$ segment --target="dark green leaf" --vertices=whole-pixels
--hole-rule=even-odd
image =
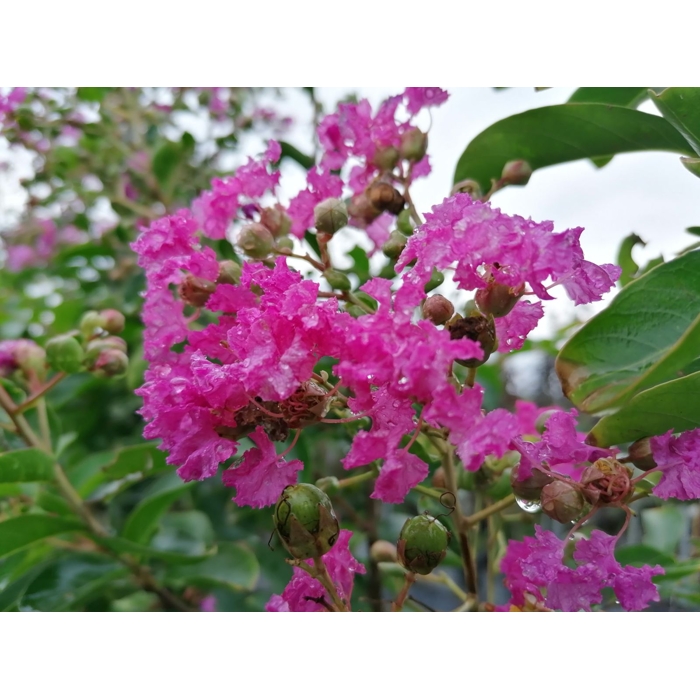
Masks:
[[[101,538],[93,537],[99,544],[117,553],[127,553],[142,556],[147,559],[154,559],[168,563],[175,564],[187,564],[196,563],[216,554],[217,549],[214,545],[209,549],[203,549],[201,553],[197,554],[187,554],[179,552],[142,545],[132,541],[117,537],[105,538]]]
[[[621,106],[626,107],[636,107],[648,98],[648,88],[644,87],[583,87],[576,90],[568,100],[569,103],[596,103]]]
[[[614,298],[609,306],[589,321],[564,346],[556,359],[556,369],[565,394],[576,406],[590,413],[595,413],[622,403],[636,393],[667,380],[677,377],[679,372],[697,357],[700,343],[700,251],[692,251],[680,257],[657,267],[630,283]]]
[[[165,453],[156,448],[157,442],[149,442],[122,448],[117,454],[113,462],[103,467],[104,477],[108,480],[116,480],[137,472],[141,472],[145,475],[149,475],[165,468]]]
[[[112,91],[115,88],[109,87],[79,87],[77,90],[77,95],[80,99],[93,102],[101,102],[105,95]]]
[[[650,96],[656,106],[662,114],[686,139],[692,147],[696,154],[700,155],[700,87],[668,87],[659,94],[649,91]]]
[[[0,522],[0,559],[12,552],[19,550],[47,537],[81,529],[85,526],[79,521],[39,514],[26,514]]]
[[[36,448],[28,448],[0,454],[0,483],[19,482],[51,481],[54,476],[54,459],[45,452]]]
[[[607,446],[631,442],[645,437],[663,434],[671,429],[676,432],[690,430],[700,427],[700,372],[696,372],[685,377],[665,383],[642,392],[635,396],[616,413],[604,417],[594,426],[589,435],[589,440],[600,446]]]
[[[665,119],[629,108],[596,104],[565,104],[539,108],[509,117],[487,128],[470,143],[459,159],[454,178],[455,183],[468,178],[477,180],[485,191],[491,188],[491,179],[499,179],[505,162],[521,159],[526,160],[534,170],[556,164],[587,158],[609,157],[620,153],[650,150],[670,151],[690,155],[692,150],[685,139]]]
[[[686,228],[686,232],[692,235],[700,236],[700,226],[693,226]]]
[[[697,177],[700,177],[700,158],[681,157],[681,162],[687,170]]]
[[[281,153],[280,161],[286,158],[293,160],[307,170],[311,169],[315,163],[313,157],[306,155],[290,144],[284,141],[280,141]]]
[[[152,162],[152,171],[161,186],[167,188],[183,156],[181,145],[173,142],[166,142],[155,152]]]
[[[645,242],[636,234],[632,233],[623,239],[618,252],[617,260],[617,264],[621,267],[622,271],[619,281],[620,285],[624,286],[631,281],[639,270],[639,266],[634,260],[632,256],[632,251],[635,245],[646,246]]]
[[[347,254],[352,258],[354,263],[353,267],[346,270],[346,272],[354,272],[358,277],[361,285],[369,279],[370,271],[369,260],[366,251],[358,246],[356,246]]]
[[[7,585],[0,593],[0,612],[4,612],[11,609],[15,608],[28,587],[50,562],[45,561],[40,563]]]
[[[631,565],[639,567],[645,564],[652,565],[659,565],[666,567],[675,563],[674,558],[666,553],[646,544],[621,546],[615,550],[615,559],[623,566]]]

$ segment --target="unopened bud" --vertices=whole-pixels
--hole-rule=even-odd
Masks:
[[[373,164],[383,171],[391,171],[398,163],[400,156],[399,150],[392,146],[379,149],[376,151],[372,160]]]
[[[99,312],[102,329],[108,333],[118,335],[123,332],[125,325],[125,317],[120,311],[113,309],[107,309]]]
[[[7,376],[17,370],[21,371],[26,379],[38,378],[43,379],[46,373],[46,351],[32,340],[23,339],[0,341],[0,376]]]
[[[349,291],[351,288],[351,283],[347,275],[339,271],[333,269],[329,269],[324,272],[324,276],[332,289],[337,289],[343,291]]]
[[[320,489],[329,495],[333,495],[339,491],[340,487],[338,478],[333,476],[328,476],[320,478],[316,481],[316,487]]]
[[[631,481],[632,469],[612,458],[602,458],[585,468],[580,478],[580,483],[585,487],[583,495],[593,506],[600,502],[604,504],[620,504],[625,502],[635,489]]]
[[[402,136],[401,139],[400,153],[401,157],[409,161],[418,162],[422,160],[426,154],[428,145],[428,136],[419,129],[415,127],[408,129]]]
[[[452,303],[442,295],[437,294],[427,298],[423,303],[422,312],[423,318],[430,320],[434,325],[442,325],[448,322],[454,314],[454,307]]]
[[[183,281],[179,284],[178,292],[181,299],[191,306],[199,308],[205,306],[207,302],[216,289],[216,283],[206,279],[189,274],[187,274]]]
[[[88,311],[83,316],[80,323],[80,330],[84,337],[89,338],[93,336],[97,333],[101,332],[102,328],[102,319],[97,311]]]
[[[443,467],[439,467],[433,475],[431,482],[433,487],[440,489],[447,489],[446,476],[445,471]]]
[[[645,471],[655,468],[658,464],[654,460],[649,438],[647,437],[636,441],[629,447],[629,456],[633,464],[640,470]]]
[[[253,223],[243,227],[238,235],[237,244],[248,256],[254,259],[262,259],[268,256],[272,251],[274,247],[274,240],[272,235],[266,227],[258,223]]]
[[[455,361],[466,367],[477,367],[485,363],[491,354],[497,348],[494,320],[483,315],[474,308],[465,318],[455,318],[445,326],[449,331],[452,340],[467,338],[479,343],[483,351],[483,359],[472,358],[464,360],[459,359]]]
[[[535,424],[536,429],[539,434],[543,434],[545,431],[547,422],[551,416],[560,411],[557,409],[551,409],[541,413],[537,418]]]
[[[230,284],[235,285],[240,282],[241,271],[241,266],[236,261],[230,260],[226,260],[219,263],[219,275],[216,280],[217,284]]]
[[[315,227],[319,233],[325,233],[331,235],[344,227],[348,224],[348,211],[344,202],[336,198],[328,198],[315,206],[314,211],[314,215]]]
[[[124,375],[128,368],[128,358],[126,354],[120,350],[112,348],[101,351],[89,369],[96,375],[102,377],[118,377]]]
[[[397,552],[399,561],[403,567],[412,572],[423,575],[427,575],[437,567],[446,555],[451,535],[448,529],[437,520],[427,513],[408,519],[401,530],[397,546]]]
[[[366,226],[373,222],[382,212],[372,205],[366,193],[362,193],[353,197],[350,202],[347,209],[350,216],[357,220],[358,224],[362,226]]]
[[[294,244],[293,239],[289,236],[283,236],[276,240],[276,247],[279,252],[288,254],[293,252]]]
[[[540,469],[534,468],[530,476],[522,480],[518,478],[518,468],[514,467],[510,477],[512,490],[516,497],[526,501],[540,501],[543,487],[553,482],[553,478]]]
[[[405,247],[407,239],[400,231],[394,230],[390,235],[389,239],[386,241],[382,247],[382,252],[388,257],[392,259],[397,259]]]
[[[481,198],[483,193],[482,192],[480,184],[476,181],[471,179],[466,179],[454,185],[451,191],[451,195],[458,193],[466,193],[470,195],[472,199],[476,200]]]
[[[398,561],[397,549],[396,545],[385,540],[377,540],[370,546],[370,556],[373,561],[380,563],[384,562],[393,563]]]
[[[445,279],[443,273],[433,267],[433,269],[430,280],[424,285],[424,289],[425,293],[429,293],[438,287],[443,283]]]
[[[483,313],[498,318],[506,316],[514,307],[524,292],[525,288],[524,283],[514,287],[494,282],[490,282],[486,288],[477,290],[475,297],[476,304]]]
[[[580,492],[574,485],[557,480],[542,487],[541,498],[541,505],[543,512],[551,518],[562,523],[577,522],[586,510],[586,503]]]
[[[289,552],[295,559],[305,559],[322,556],[330,550],[338,538],[340,527],[333,510],[332,504],[327,494],[315,486],[308,484],[296,484],[285,488],[276,505],[273,518],[278,535]]]
[[[371,204],[381,212],[387,211],[397,216],[405,207],[405,199],[393,186],[385,182],[376,182],[367,188],[366,193]]]
[[[407,236],[411,236],[414,232],[414,227],[411,215],[409,209],[405,209],[400,212],[397,218],[396,224],[399,231]]]
[[[85,357],[88,363],[92,362],[103,350],[112,349],[120,350],[125,353],[127,352],[127,343],[123,338],[116,336],[108,336],[100,338],[87,342]]]
[[[501,177],[502,183],[506,185],[526,185],[531,177],[533,171],[529,163],[523,160],[508,161],[504,166]]]
[[[68,374],[80,372],[83,368],[83,362],[85,355],[83,348],[75,337],[68,335],[59,335],[49,340],[46,344],[46,357],[49,364],[54,370]]]
[[[261,213],[260,220],[261,224],[270,231],[274,238],[278,238],[282,236],[286,236],[290,231],[291,227],[291,220],[286,211],[281,205],[277,204],[271,207],[264,208]]]

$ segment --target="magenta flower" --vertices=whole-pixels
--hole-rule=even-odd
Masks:
[[[520,300],[507,316],[494,319],[499,352],[506,352],[522,348],[526,338],[537,325],[544,314],[541,302],[532,303],[528,301]]]
[[[663,499],[674,498],[682,500],[700,499],[700,429],[680,433],[679,437],[673,437],[673,430],[668,431],[665,435],[650,438],[653,457],[662,475],[660,482],[652,489],[653,493]]]
[[[408,100],[407,109],[412,114],[417,114],[423,107],[437,106],[442,104],[449,98],[449,93],[437,87],[414,87],[405,89],[403,96]]]

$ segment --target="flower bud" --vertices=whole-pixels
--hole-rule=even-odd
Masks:
[[[443,467],[439,467],[433,475],[431,482],[433,487],[440,489],[446,489],[447,487],[445,471]]]
[[[314,211],[314,215],[315,227],[319,233],[325,233],[331,235],[344,227],[348,224],[348,211],[344,202],[336,198],[328,198],[315,206]]]
[[[99,316],[101,321],[101,328],[108,333],[117,335],[123,332],[125,325],[125,317],[120,311],[113,309],[107,309],[99,312]]]
[[[456,318],[450,321],[445,327],[450,333],[451,339],[455,340],[465,338],[478,342],[483,350],[483,359],[455,360],[461,365],[472,368],[477,367],[485,363],[491,354],[497,348],[495,326],[492,318],[482,315],[478,310],[474,309],[464,318]]]
[[[486,288],[478,289],[475,295],[476,304],[483,313],[498,318],[506,316],[514,307],[524,292],[525,287],[524,283],[514,288],[504,284],[498,283],[491,281]]]
[[[123,338],[116,336],[107,336],[106,337],[94,339],[88,342],[86,348],[86,359],[88,363],[93,361],[103,350],[110,349],[116,349],[126,353],[127,351],[127,343]]]
[[[366,193],[362,193],[353,197],[350,202],[347,209],[350,216],[357,220],[359,226],[366,226],[373,222],[382,212],[372,205]]]
[[[480,185],[477,181],[470,179],[466,179],[454,185],[451,191],[451,195],[458,193],[467,193],[474,199],[480,199],[483,194]]]
[[[543,487],[553,482],[553,478],[538,468],[533,469],[531,476],[521,480],[518,477],[518,470],[516,466],[511,473],[511,486],[515,496],[525,501],[540,501]]]
[[[342,272],[333,269],[329,269],[324,272],[324,276],[332,289],[336,289],[344,291],[349,291],[351,288],[351,283],[348,277]]]
[[[381,170],[384,171],[391,171],[397,164],[400,157],[399,150],[392,146],[388,146],[388,147],[377,149],[372,160],[373,164]]]
[[[59,335],[49,340],[46,344],[46,355],[48,363],[54,370],[68,374],[80,372],[83,368],[83,362],[85,355],[83,348],[75,337],[68,335]]]
[[[102,319],[100,315],[97,311],[88,311],[83,316],[80,323],[80,330],[84,337],[89,338],[102,331]]]
[[[428,136],[419,129],[414,127],[406,131],[401,137],[400,153],[401,157],[407,160],[415,162],[421,161],[426,154],[428,145]]]
[[[90,367],[90,371],[94,372],[95,376],[106,377],[118,377],[124,375],[128,368],[128,358],[126,354],[120,350],[109,348],[100,352]]]
[[[391,259],[397,259],[405,247],[407,239],[402,233],[395,229],[391,234],[389,238],[382,247],[382,252]]]
[[[397,218],[397,222],[396,223],[398,230],[406,236],[411,236],[414,232],[414,227],[411,215],[409,209],[405,209],[400,212]]]
[[[298,484],[285,487],[276,505],[273,519],[279,536],[291,556],[297,559],[306,559],[321,556],[329,551],[337,540],[340,528],[329,497],[317,487],[309,484]]]
[[[320,489],[329,495],[333,495],[340,490],[339,481],[337,477],[331,476],[328,476],[320,478],[316,481],[316,487]]]
[[[283,236],[276,240],[276,249],[282,253],[293,253],[294,243],[293,239],[289,236]]]
[[[266,227],[258,223],[253,223],[243,227],[238,235],[237,244],[248,256],[254,259],[262,259],[268,256],[272,251],[274,247],[274,240],[272,235]]]
[[[643,471],[647,471],[656,467],[657,465],[653,457],[649,437],[635,441],[629,448],[629,456],[633,464],[639,469]]]
[[[291,220],[286,211],[281,205],[277,204],[271,207],[264,208],[261,213],[260,222],[264,227],[268,229],[274,238],[278,238],[282,236],[286,236],[291,230]]]
[[[430,320],[434,325],[442,325],[448,322],[454,314],[454,307],[452,303],[442,295],[437,294],[427,298],[424,302],[422,308],[422,312],[423,318]]]
[[[545,431],[547,422],[552,415],[558,412],[558,409],[551,409],[541,413],[537,418],[535,424],[536,429],[539,434],[543,434]]]
[[[440,564],[446,555],[451,535],[448,529],[429,514],[425,513],[408,519],[401,530],[397,546],[397,551],[399,562],[403,567],[412,572],[423,575],[427,575]]]
[[[580,482],[584,487],[583,495],[593,505],[598,503],[609,504],[623,504],[635,489],[631,481],[632,469],[612,458],[600,458],[586,468],[581,475]]]
[[[424,285],[424,289],[425,293],[428,293],[441,285],[444,281],[444,274],[435,268],[433,269],[430,280]]]
[[[207,302],[216,289],[216,284],[209,280],[189,274],[187,274],[183,281],[179,284],[178,292],[181,299],[191,306],[199,308],[205,306]]]
[[[388,183],[379,181],[374,183],[367,188],[366,193],[370,203],[375,208],[381,212],[387,211],[397,216],[405,207],[405,199],[393,186]]]
[[[504,185],[526,185],[531,177],[533,171],[529,163],[523,160],[508,161],[504,166],[502,171],[501,180]]]
[[[0,376],[8,376],[17,370],[21,371],[26,379],[38,378],[43,379],[46,373],[46,351],[31,340],[23,339],[0,341]]]
[[[377,540],[370,546],[370,556],[373,561],[380,563],[396,563],[398,560],[397,549],[396,545],[385,540]]]
[[[240,281],[241,271],[241,266],[236,261],[230,260],[226,260],[219,263],[219,275],[216,280],[217,284],[230,284],[237,285]]]
[[[541,493],[541,507],[545,514],[558,522],[567,523],[578,521],[586,509],[586,504],[582,495],[576,487],[568,483],[557,480],[543,487]]]

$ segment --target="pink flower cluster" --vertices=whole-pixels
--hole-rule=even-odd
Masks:
[[[6,247],[6,256],[5,267],[11,272],[18,272],[31,267],[40,267],[46,265],[54,256],[59,246],[67,244],[75,244],[83,241],[87,235],[72,226],[66,226],[59,229],[53,221],[40,219],[28,221],[15,231],[2,234]]]

